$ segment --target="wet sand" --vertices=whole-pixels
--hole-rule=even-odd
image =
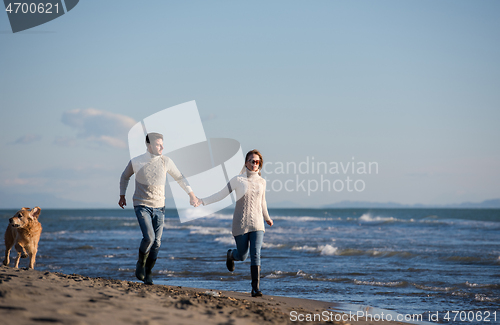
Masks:
[[[146,285],[139,282],[124,281],[65,274],[0,266],[0,317],[2,324],[41,324],[45,323],[60,324],[236,324],[363,324],[403,324],[397,322],[335,321],[334,313],[330,314],[330,308],[334,308],[336,304],[321,301],[265,295],[261,297],[252,298],[249,293],[245,293],[162,285]],[[314,321],[298,321],[301,319]]]

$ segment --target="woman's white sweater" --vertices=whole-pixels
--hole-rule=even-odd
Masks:
[[[232,178],[227,185],[220,191],[206,198],[202,199],[203,205],[207,205],[221,200],[228,196],[234,190],[237,198],[235,210],[233,215],[232,230],[233,237],[255,231],[265,231],[264,222],[264,218],[266,221],[271,220],[268,213],[265,196],[266,188],[266,181],[256,172],[251,171],[245,168],[247,171]]]

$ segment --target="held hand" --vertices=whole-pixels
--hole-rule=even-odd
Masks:
[[[196,205],[193,206],[195,207],[199,207],[197,206],[203,205],[203,201],[197,197],[196,198]]]
[[[266,221],[269,226],[273,226],[273,220],[269,219],[271,220],[268,220]]]
[[[190,204],[195,207],[197,207],[201,204],[201,200],[200,200],[195,196],[193,192],[191,192],[189,193],[190,199]]]
[[[125,196],[120,196],[120,200],[119,200],[118,204],[123,210],[125,205],[126,207],[126,201]]]

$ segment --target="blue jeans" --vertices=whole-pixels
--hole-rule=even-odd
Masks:
[[[161,245],[161,240],[163,229],[165,211],[165,207],[159,208],[154,208],[140,205],[134,207],[135,212],[143,235],[139,250],[145,254],[149,252],[149,258],[156,259]]]
[[[243,261],[247,258],[250,252],[251,264],[252,266],[261,265],[260,256],[262,244],[263,243],[264,231],[256,231],[243,234],[244,235],[234,236],[237,248],[232,250],[232,255],[235,260],[239,261]]]

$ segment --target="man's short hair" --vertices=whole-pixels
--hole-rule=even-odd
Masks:
[[[159,133],[157,133],[151,132],[153,133],[148,133],[146,136],[146,143],[149,144],[152,142],[154,142],[158,139],[162,139],[163,141],[163,135]]]

